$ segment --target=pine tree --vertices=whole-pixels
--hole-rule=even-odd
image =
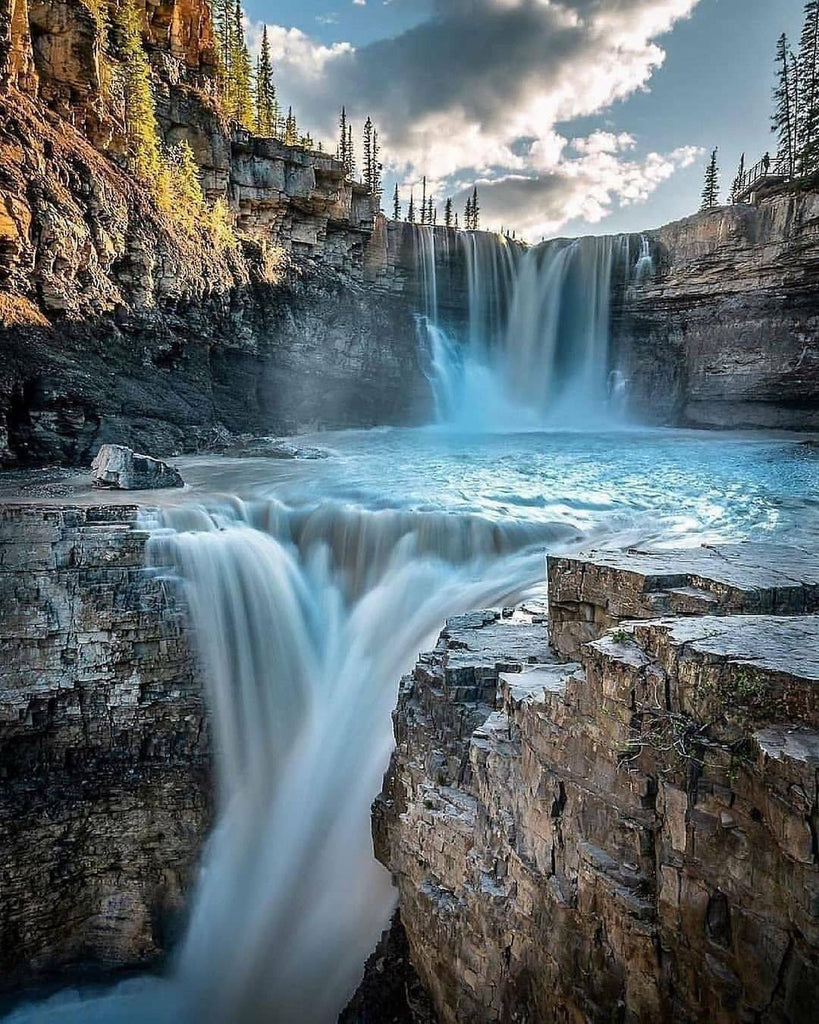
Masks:
[[[401,218],[401,208],[398,183],[396,184],[394,189],[393,200],[393,219],[398,222]]]
[[[425,175],[422,180],[422,195],[420,217],[420,222],[422,225],[426,223],[427,213],[426,179]]]
[[[464,227],[466,231],[472,230],[472,200],[470,195],[466,202],[464,212]]]
[[[427,224],[434,224],[436,220],[435,216],[434,205],[434,199],[430,196],[428,200],[427,219]]]
[[[212,9],[213,27],[217,45],[217,70],[223,93],[226,87],[226,81],[229,74],[234,24],[232,0],[213,0]]]
[[[337,149],[337,158],[342,164],[346,173],[349,173],[348,134],[348,125],[346,113],[346,108],[342,107],[339,123],[339,139]]]
[[[356,170],[354,151],[353,140],[352,125],[348,125],[347,142],[348,174],[351,178],[355,176]]]
[[[205,207],[198,169],[189,143],[184,140],[168,149],[166,163],[168,178],[168,198],[175,220],[191,233],[202,224],[205,216]]]
[[[457,212],[456,211],[454,218],[454,227],[457,231],[459,228],[459,216]]]
[[[381,209],[381,198],[383,193],[382,176],[383,167],[380,158],[380,147],[377,129],[374,128],[372,139],[372,190],[375,201],[374,206],[379,212]]]
[[[260,52],[257,61],[255,91],[255,133],[261,136],[268,137],[277,135],[278,123],[280,118],[273,75],[270,47],[266,24],[263,29]]]
[[[363,177],[364,183],[367,187],[369,192],[373,193],[373,155],[372,151],[373,141],[373,124],[371,118],[368,116],[364,124],[363,133]]]
[[[117,18],[123,35],[125,124],[129,159],[135,173],[154,187],[159,195],[163,188],[163,165],[151,78],[151,67],[142,44],[141,29],[141,16],[133,0],[125,0],[117,7]]]
[[[287,146],[295,146],[299,145],[299,138],[297,125],[295,115],[293,114],[292,107],[289,107],[285,123],[284,141]]]
[[[475,186],[473,191],[472,200],[472,230],[476,231],[479,229],[480,217],[480,211],[477,186]]]
[[[706,169],[702,198],[701,210],[708,210],[718,205],[719,197],[719,171],[717,163],[717,156],[718,150],[716,147],[712,152],[709,162]]]
[[[410,223],[415,223],[415,217],[414,194],[411,190],[411,193],[408,210],[407,221]]]
[[[778,40],[776,55],[776,86],[774,92],[775,109],[772,121],[772,129],[777,136],[778,148],[778,169],[790,178],[795,174],[798,136],[795,103],[795,82],[796,64],[788,44],[787,36],[783,33]]]
[[[744,152],[741,156],[737,173],[733,182],[730,197],[731,204],[736,204],[738,201],[738,196],[742,190],[744,181],[745,167],[745,155]]]
[[[252,88],[252,69],[249,53],[244,39],[243,16],[240,0],[236,0],[233,12],[233,25],[230,43],[230,56],[227,74],[226,91],[228,114],[247,128],[252,128],[254,123]]]
[[[444,222],[446,227],[448,228],[452,227],[453,221],[452,199],[447,197],[444,210]]]
[[[798,62],[791,56],[791,79],[792,115],[796,128],[797,138],[795,168],[802,175],[810,174],[819,169],[819,0],[808,0],[805,6],[805,20],[801,38]]]

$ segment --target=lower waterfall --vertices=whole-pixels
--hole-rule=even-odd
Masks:
[[[447,615],[522,597],[543,575],[543,546],[575,532],[562,526],[493,523],[479,516],[360,509],[330,501],[295,510],[275,501],[244,502],[234,499],[164,510],[149,521],[148,559],[153,571],[182,582],[205,676],[215,752],[218,819],[206,846],[187,931],[166,979],[128,981],[106,996],[78,1001],[63,997],[11,1015],[11,1021],[69,1021],[90,1024],[332,1024],[360,980],[363,965],[388,922],[396,899],[387,874],[373,859],[369,815],[393,746],[390,720],[399,681],[421,649],[430,646]]]
[[[323,435],[327,459],[289,461],[201,455],[180,465],[191,489],[170,499],[178,504],[146,515],[148,571],[183,588],[206,685],[216,782],[216,824],[203,852],[186,930],[163,975],[133,978],[106,992],[86,988],[13,1010],[7,1021],[24,1024],[332,1024],[354,989],[395,901],[386,872],[373,861],[369,813],[392,747],[391,718],[400,679],[453,613],[541,596],[545,554],[578,548],[717,543],[726,538],[798,539],[800,518],[816,490],[816,463],[795,443],[783,473],[783,442],[634,432],[624,446],[621,435],[567,432],[464,435],[457,432],[387,429]]]

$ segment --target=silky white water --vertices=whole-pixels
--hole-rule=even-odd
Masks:
[[[631,264],[629,236],[556,240],[529,249],[505,237],[488,233],[461,234],[468,296],[468,323],[465,335],[461,327],[439,322],[440,286],[436,248],[450,233],[430,226],[415,226],[412,236],[424,299],[422,325],[427,340],[428,372],[439,422],[467,430],[537,429],[546,426],[610,426],[622,417],[624,379],[618,373],[610,339],[612,289],[645,282],[654,270],[649,241],[643,236],[635,263]]]
[[[65,993],[12,1014],[11,1021],[153,1024],[243,1024],[335,1021],[394,905],[387,875],[372,857],[368,812],[388,759],[397,682],[450,613],[510,601],[542,591],[544,553],[586,545],[683,544],[750,538],[816,545],[819,464],[814,451],[789,440],[657,431],[569,432],[470,435],[430,429],[355,432],[310,438],[329,450],[327,460],[285,462],[202,457],[181,462],[190,489],[153,518],[149,556],[156,570],[183,582],[207,680],[218,782],[218,823],[207,845],[186,935],[162,978],[133,979],[106,993]]]

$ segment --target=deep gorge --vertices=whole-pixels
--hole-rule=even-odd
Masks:
[[[110,78],[122,62],[117,35],[84,0],[0,0],[0,964],[0,1009],[13,1022],[249,1024],[654,1023],[808,1024],[819,992],[819,783],[815,441],[804,436],[819,426],[819,192],[785,187],[645,232],[523,244],[498,234],[389,220],[332,154],[252,134],[219,114],[210,7],[202,0],[137,3],[163,143],[190,145],[206,199],[228,202],[236,236],[221,243],[169,215],[126,166],[122,111]],[[92,489],[87,470],[100,445],[115,443],[176,462],[185,490],[125,493]]]

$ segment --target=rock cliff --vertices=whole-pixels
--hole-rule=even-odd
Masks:
[[[802,1024],[814,1019],[819,982],[819,858],[817,854],[817,768],[819,764],[819,674],[814,653],[819,630],[816,608],[816,565],[804,552],[722,552],[611,559],[552,560],[549,592],[562,611],[551,632],[574,662],[553,655],[543,615],[518,613],[506,620],[489,611],[450,620],[437,645],[402,683],[395,717],[396,750],[373,814],[376,853],[394,875],[413,962],[443,1022],[725,1022],[748,1021]]]
[[[4,881],[0,901],[0,987],[6,990],[71,969],[118,968],[148,963],[166,950],[180,927],[185,900],[211,816],[210,754],[201,681],[189,644],[183,605],[173,584],[144,570],[145,531],[138,528],[135,507],[44,508],[8,506],[0,510],[0,774],[0,859]]]
[[[741,205],[714,209],[647,233],[655,261],[655,271],[645,282],[627,289],[614,313],[614,360],[629,383],[632,409],[643,420],[701,427],[758,427],[814,429],[819,425],[819,302],[819,196],[815,192],[779,191],[762,198],[756,206]]]
[[[125,170],[122,98],[117,85],[124,59],[117,41],[117,3],[87,6],[82,0],[16,2],[0,12],[0,454],[0,463],[85,462],[101,442],[125,443],[160,455],[203,447],[217,431],[291,432],[310,427],[402,422],[424,416],[429,399],[418,357],[413,314],[395,287],[373,287],[386,266],[386,231],[363,187],[345,178],[339,162],[319,152],[256,137],[222,120],[214,96],[212,38],[208,5],[202,0],[147,5],[142,12],[142,43],[150,58],[158,124],[166,145],[187,141],[199,166],[206,196],[228,200],[237,224],[238,240],[217,243],[197,229],[185,230],[158,207],[149,190]]]

